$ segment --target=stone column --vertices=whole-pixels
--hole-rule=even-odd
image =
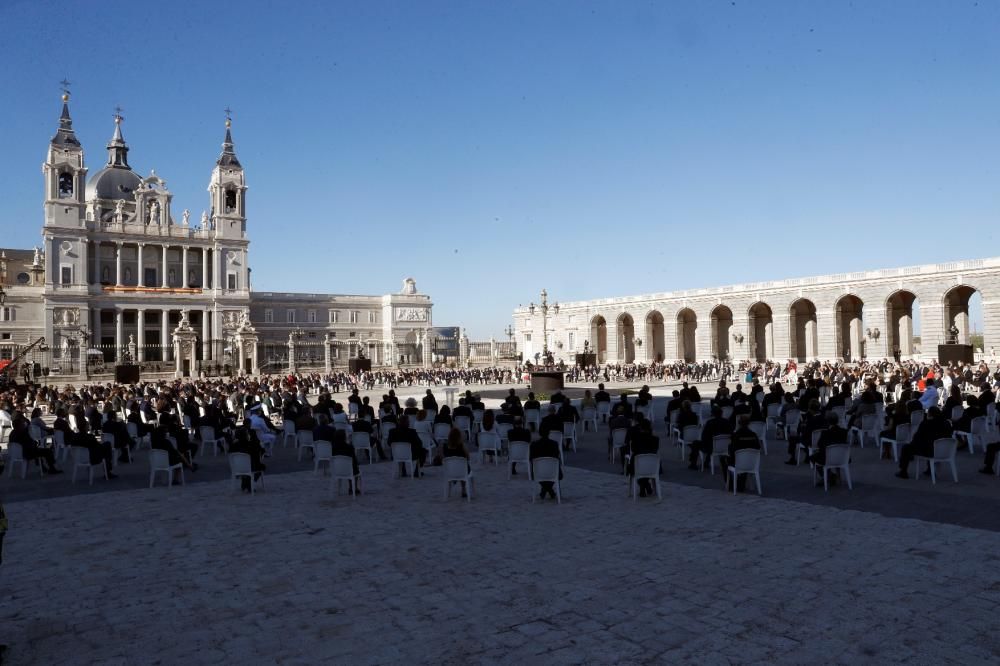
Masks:
[[[179,378],[183,377],[183,362],[182,343],[180,338],[175,335],[173,339],[173,343],[175,364],[175,378],[179,379]]]
[[[122,286],[122,248],[123,244],[120,242],[116,242],[115,247],[116,245],[116,286]]]
[[[116,334],[115,341],[116,346],[115,353],[115,361],[120,362],[122,357],[123,335],[123,309],[115,307],[115,312]]]
[[[326,374],[330,374],[332,371],[331,355],[330,344],[330,337],[328,333],[324,337],[324,369]]]
[[[94,341],[94,346],[100,346],[102,343],[102,335],[103,335],[101,318],[102,312],[101,308],[94,309],[95,317],[93,329]]]
[[[432,331],[428,330],[424,337],[423,356],[423,365],[430,368],[433,364],[433,351],[434,335]]]
[[[163,355],[163,361],[167,362],[171,360],[172,344],[172,340],[170,339],[169,320],[169,310],[165,309],[161,309],[161,335],[160,339]]]
[[[496,366],[498,363],[497,344],[495,338],[491,336],[490,341],[490,345],[491,365]]]
[[[100,254],[101,242],[94,242],[93,263],[93,280],[94,284],[101,284],[100,263]]]
[[[209,248],[202,248],[202,288],[203,290],[208,288],[208,258]]]
[[[161,284],[163,288],[168,288],[168,246],[163,244],[162,249],[162,275]],[[165,329],[166,332],[166,326]]]
[[[288,370],[290,374],[294,374],[296,372],[295,347],[296,346],[293,334],[290,333],[287,345],[288,349]]]
[[[469,358],[469,341],[463,328],[460,334],[459,345],[459,358],[460,366],[464,367],[467,365]]]
[[[136,282],[137,286],[142,287],[147,286],[144,284],[143,261],[143,250],[145,243],[141,242],[137,244],[137,278]]]
[[[87,364],[87,354],[88,348],[87,341],[85,336],[80,335],[78,338],[79,342],[78,347],[79,359],[80,367],[79,376],[85,380],[88,378],[89,370]]]
[[[210,338],[210,314],[207,310],[202,312],[202,362],[204,367],[210,359],[211,350],[209,342]]]
[[[259,375],[258,364],[257,337],[254,337],[251,342],[251,356],[252,370],[251,374],[255,376]]]
[[[188,246],[181,246],[182,266],[182,274],[180,286],[186,289],[189,285],[188,278]]]
[[[145,359],[145,310],[140,307],[137,311],[137,353],[135,357],[137,362],[142,363]]]

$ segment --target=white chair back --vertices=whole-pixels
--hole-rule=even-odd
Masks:
[[[411,445],[407,442],[394,442],[391,447],[393,462],[412,462],[412,450]],[[362,448],[367,448],[367,443],[366,445]]]
[[[764,422],[758,421],[753,421],[748,424],[748,429],[756,435],[760,439],[763,441],[766,435],[766,426]]]
[[[250,455],[246,453],[230,453],[228,457],[231,471],[233,475],[252,475],[252,468]]]
[[[214,427],[210,426],[200,426],[199,431],[200,437],[202,441],[212,441],[216,440]]]
[[[353,462],[350,457],[341,455],[332,456],[331,465],[331,471],[334,477],[352,478],[354,477]]]
[[[500,439],[496,432],[490,431],[484,431],[479,433],[478,438],[478,446],[480,450],[499,450],[500,446]]]
[[[850,453],[850,448],[845,444],[827,445],[825,453],[825,461],[828,466],[838,466],[848,464]]]
[[[814,448],[818,447],[819,441],[822,435],[826,430],[825,428],[815,429],[817,430],[812,431],[810,444]]]
[[[921,410],[917,410],[910,414],[910,423],[912,427],[916,428],[924,419],[924,412]]]
[[[934,441],[934,459],[950,459],[956,454],[957,446],[957,440],[954,438],[941,438]]]
[[[760,451],[756,449],[741,449],[734,452],[734,461],[733,466],[737,472],[749,472],[757,470],[760,464]]]
[[[685,426],[682,432],[682,438],[685,442],[690,443],[699,439],[701,435],[701,426],[695,425],[688,425],[690,426]]]
[[[509,462],[520,462],[525,463],[529,461],[530,445],[526,442],[518,441],[510,442],[509,449]]]
[[[712,453],[718,455],[728,455],[728,452],[731,441],[731,437],[728,435],[719,435],[713,437],[713,448]]]
[[[169,469],[169,455],[167,451],[159,449],[152,449],[150,452],[150,467],[157,470],[162,469]]]
[[[535,482],[557,482],[559,475],[559,458],[543,457],[532,460],[532,477]]]
[[[303,430],[296,433],[296,438],[298,446],[309,446],[314,444],[313,434],[312,431],[307,430]]]
[[[909,443],[911,438],[911,424],[899,424],[895,430],[895,438],[898,444]]]
[[[324,440],[317,440],[313,442],[314,450],[314,456],[316,460],[322,459],[329,460],[332,456],[332,443]]]
[[[466,480],[468,473],[468,462],[465,457],[457,456],[444,457],[442,462],[443,474],[446,481],[451,481],[453,480],[462,481]]]
[[[451,430],[451,426],[445,423],[438,423],[434,425],[433,435],[436,441],[442,442],[446,441]]]
[[[785,415],[785,423],[788,428],[792,429],[797,428],[801,419],[801,411],[797,409],[789,409]]]
[[[368,449],[371,445],[371,438],[368,432],[355,432],[351,434],[351,443],[354,448],[363,448]]]
[[[649,476],[655,476],[659,473],[660,459],[658,454],[648,453],[650,454],[639,454],[635,456],[633,460],[634,466],[634,473],[636,477]]]

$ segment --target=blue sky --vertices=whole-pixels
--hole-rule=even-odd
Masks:
[[[920,2],[519,2],[66,2],[0,0],[0,37],[3,45],[0,184],[4,246],[30,247],[39,241],[42,184],[39,167],[59,116],[59,79],[73,80],[72,114],[92,173],[103,165],[115,104],[123,106],[132,166],[144,174],[155,168],[174,193],[175,213],[190,207],[195,220],[207,205],[206,185],[223,135],[223,108],[234,108],[234,139],[249,182],[248,215],[256,289],[380,294],[397,290],[407,275],[434,298],[437,325],[465,325],[473,337],[501,336],[514,306],[534,300],[542,287],[564,301],[996,255],[996,224],[1000,207],[1000,2]]]

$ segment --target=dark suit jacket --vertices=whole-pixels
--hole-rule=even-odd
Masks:
[[[722,435],[731,435],[733,432],[733,427],[730,420],[720,417],[708,419],[702,429],[701,446],[711,449],[714,437]]]
[[[548,457],[558,459],[560,455],[558,444],[554,441],[547,438],[543,438],[531,443],[529,450],[529,459],[533,461],[538,458]],[[562,479],[563,475],[560,462],[560,467],[559,478]]]

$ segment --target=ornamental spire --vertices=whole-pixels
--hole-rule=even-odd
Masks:
[[[127,162],[127,154],[129,149],[124,140],[121,129],[121,124],[124,118],[121,114],[122,110],[120,106],[116,106],[115,111],[114,120],[115,126],[114,133],[107,147],[108,151],[108,161],[107,166],[112,167],[117,167],[130,168]]]
[[[68,104],[70,97],[69,87],[70,83],[67,79],[60,82],[62,93],[62,110],[59,123],[59,127],[55,135],[52,139],[53,144],[62,145],[81,146],[75,135],[72,124],[72,119],[69,111]]]
[[[222,145],[222,153],[217,161],[217,165],[222,166],[232,166],[241,168],[241,165],[235,153],[231,132],[231,111],[228,107],[224,110],[226,115],[225,125],[226,129],[224,141]]]

